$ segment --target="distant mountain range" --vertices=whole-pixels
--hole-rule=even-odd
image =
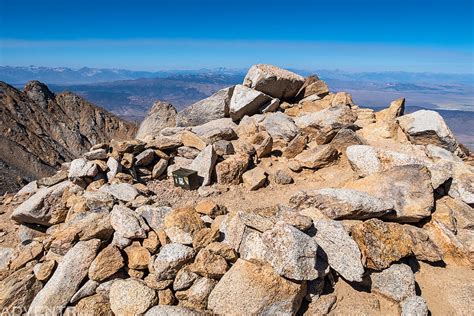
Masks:
[[[120,69],[112,69],[90,68],[86,67],[75,69],[64,67],[40,67],[34,66],[22,67],[0,66],[0,81],[8,82],[14,85],[22,85],[31,80],[38,80],[47,84],[59,84],[64,85],[97,83],[124,80],[129,80],[147,78],[164,78],[172,76],[200,75],[219,76],[234,75],[236,74],[244,76],[246,70],[235,70],[223,68],[209,69],[185,70],[159,71],[154,72],[146,71],[139,71]]]
[[[138,71],[122,69],[113,69],[91,68],[86,67],[75,69],[64,67],[46,67],[30,66],[26,67],[0,66],[0,80],[14,84],[24,84],[31,80],[38,80],[50,84],[61,84],[65,85],[74,84],[85,84],[123,80],[130,80],[144,78],[160,78],[173,77],[179,75],[201,75],[244,76],[248,69],[231,69],[225,68],[186,70],[150,71]],[[323,79],[329,79],[345,81],[386,82],[438,84],[459,84],[474,85],[474,74],[419,73],[415,72],[390,71],[378,72],[352,72],[340,70],[333,70],[321,69],[317,70],[299,69],[289,69],[302,75],[317,74]]]

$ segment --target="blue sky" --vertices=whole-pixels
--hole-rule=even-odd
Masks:
[[[244,68],[255,63],[271,63],[286,67],[317,69],[321,68],[360,71],[400,70],[463,73],[473,73],[474,17],[472,1],[401,0],[355,1],[330,0],[322,1],[275,0],[271,1],[189,0],[159,1],[133,0],[128,1],[94,0],[71,1],[61,0],[0,0],[0,65],[28,65],[49,66],[122,68],[147,70],[216,67]]]

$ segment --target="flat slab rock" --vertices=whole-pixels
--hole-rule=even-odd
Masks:
[[[220,314],[235,314],[246,315],[255,314],[278,315],[295,314],[299,308],[306,290],[306,282],[300,284],[286,279],[280,276],[268,265],[261,265],[249,262],[242,259],[238,259],[227,273],[222,277],[209,296],[208,301],[208,308],[214,312]]]
[[[297,193],[290,198],[290,204],[298,208],[309,207],[315,207],[325,215],[332,219],[365,219],[379,217],[388,213],[393,209],[393,204],[382,199],[363,192],[352,189],[338,188],[326,188],[309,191],[301,191]]]
[[[68,180],[49,187],[45,187],[40,189],[34,194],[16,208],[10,217],[17,222],[22,223],[38,224],[48,226],[56,223],[63,218],[67,214],[62,214],[57,211],[61,208],[56,209],[53,205],[55,201],[60,199],[65,189],[72,185]]]
[[[136,198],[139,194],[136,188],[132,185],[128,183],[119,183],[117,184],[111,184],[109,185],[107,184],[103,186],[99,189],[101,192],[107,193],[122,201],[129,202]]]
[[[393,167],[385,171],[377,172],[360,179],[347,183],[344,187],[364,192],[393,204],[394,209],[396,212],[386,217],[393,220],[410,223],[417,222],[430,215],[434,205],[433,189],[429,170],[424,166],[416,164],[409,164],[411,165],[397,166]]]

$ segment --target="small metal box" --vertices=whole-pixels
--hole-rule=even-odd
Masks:
[[[198,188],[199,186],[199,180],[198,176],[197,171],[192,170],[183,168],[180,168],[172,172],[173,176],[174,184],[174,186],[178,186],[183,188],[184,189],[189,190],[193,190]]]

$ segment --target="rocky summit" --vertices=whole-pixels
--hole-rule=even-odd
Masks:
[[[88,151],[91,146],[110,141],[114,138],[123,140],[133,137],[136,130],[135,125],[125,121],[90,103],[78,96],[68,92],[57,94],[52,93],[46,85],[37,81],[30,81],[22,91],[0,81],[0,194],[17,190],[28,180],[39,179],[51,175],[60,168],[62,163],[69,161]]]
[[[178,113],[169,103],[157,102],[133,139],[102,141],[114,131],[125,138],[134,128],[95,109],[87,118],[69,104],[85,104],[70,94],[54,96],[43,84],[31,83],[23,93],[3,84],[2,133],[32,140],[29,154],[40,158],[47,171],[69,159],[61,171],[28,184],[15,194],[3,195],[0,211],[0,310],[4,313],[36,315],[206,315],[211,314],[258,315],[469,315],[473,311],[474,257],[474,168],[471,155],[455,138],[441,116],[430,110],[404,114],[405,99],[395,100],[379,113],[355,104],[348,92],[331,92],[327,84],[315,75],[306,78],[271,65],[254,65],[242,84],[224,89]],[[197,189],[191,190],[174,186],[173,173],[183,167],[196,172]],[[16,109],[36,118],[31,122],[9,121],[7,114]],[[67,121],[57,121],[45,113],[71,112]],[[13,136],[2,145],[16,155]],[[28,102],[35,102],[38,108],[32,113]],[[82,147],[92,145],[89,151],[81,152]],[[89,119],[87,133],[82,130]]]

